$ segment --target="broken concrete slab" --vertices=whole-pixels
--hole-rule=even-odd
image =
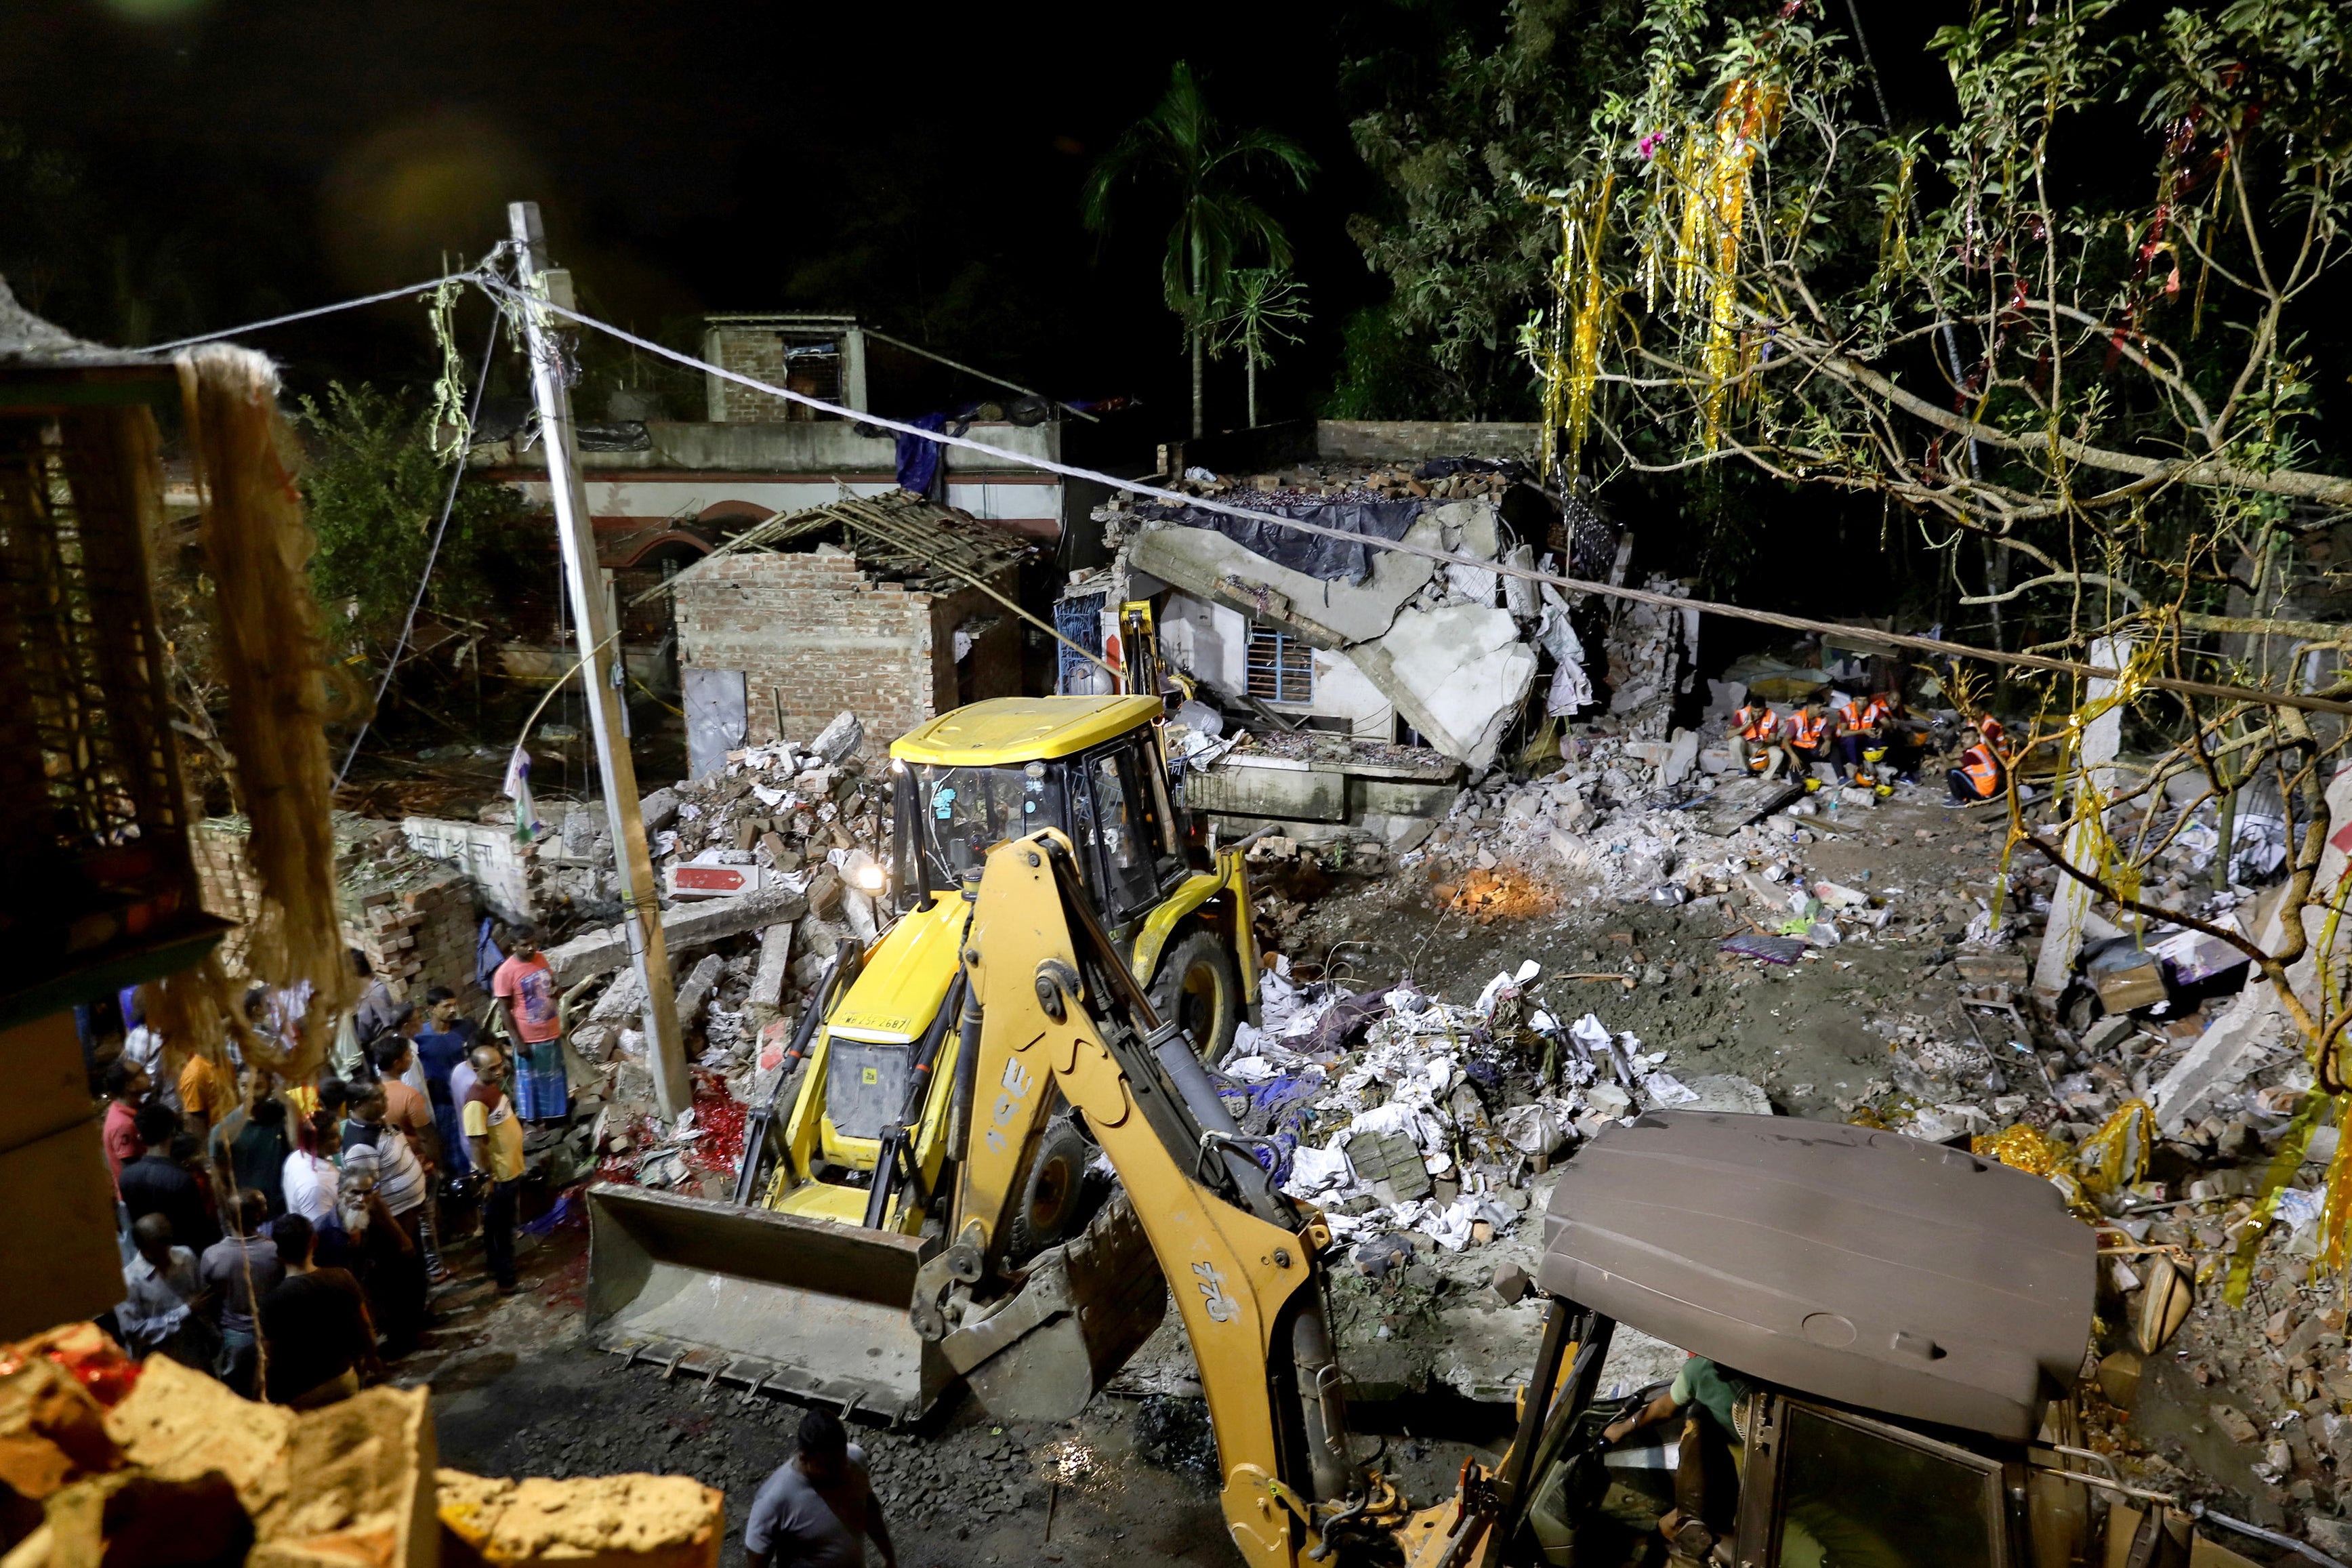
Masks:
[[[2084,919],[2093,897],[2088,885],[2063,876],[2052,892],[2050,911],[2033,976],[2033,992],[2045,1006],[2053,1006],[2069,983],[2084,934]],[[2119,750],[2124,705],[2116,703],[2094,717],[2082,731],[2077,759],[2091,794],[2103,799],[2113,793],[2115,783],[2113,763]],[[2088,816],[2070,830],[2065,853],[2072,865],[2091,864],[2106,829]],[[2133,647],[2131,639],[2100,638],[2092,644],[2091,663],[2118,672],[2126,668]],[[2116,688],[2116,681],[2094,679],[2088,685],[2085,706],[2095,706],[2111,698]]]
[[[1703,830],[1715,837],[1727,837],[1801,798],[1806,793],[1801,782],[1768,779],[1751,773],[1721,785],[1693,807]]]
[[[676,1016],[682,1026],[689,1025],[716,991],[724,961],[716,952],[703,956],[677,991],[675,999]]]
[[[1438,1313],[1443,1340],[1436,1349],[1431,1372],[1435,1380],[1448,1385],[1463,1397],[1485,1403],[1508,1405],[1532,1378],[1534,1357],[1541,1341],[1546,1307],[1541,1301],[1523,1301],[1508,1307],[1486,1305],[1444,1309]]]
[[[778,1016],[781,1010],[783,988],[790,973],[793,923],[781,920],[768,927],[763,933],[748,1003],[753,1033]]]
[[[742,898],[715,900],[664,910],[662,920],[667,944],[671,954],[779,921],[797,921],[808,909],[803,896],[780,888]],[[617,925],[589,931],[545,953],[559,986],[564,988],[629,963],[629,952],[624,928]]]
[[[1685,1080],[1685,1087],[1698,1096],[1696,1102],[1674,1108],[1686,1110],[1761,1115],[1771,1115],[1774,1110],[1765,1089],[1748,1079],[1732,1073],[1704,1076]]]
[[[1493,764],[1504,731],[1517,716],[1535,675],[1536,658],[1507,611],[1475,605],[1446,605],[1435,610],[1403,610],[1387,635],[1349,650],[1354,662],[1433,747],[1478,771]]]
[[[667,826],[677,816],[680,799],[674,787],[666,786],[640,798],[640,813],[645,829],[649,835]]]
[[[861,723],[851,711],[843,710],[819,734],[808,748],[824,758],[828,765],[838,765],[859,751],[864,742],[864,731]]]
[[[454,862],[477,886],[483,904],[502,921],[511,924],[527,923],[535,918],[526,863],[528,850],[516,845],[510,826],[462,822],[418,816],[404,817],[400,830],[414,851],[429,858]]]
[[[1432,580],[1436,564],[1424,557],[1393,551],[1374,552],[1372,577],[1362,584],[1325,581],[1278,565],[1213,530],[1164,523],[1146,525],[1129,546],[1131,566],[1198,597],[1262,618],[1278,597],[1282,611],[1273,617],[1294,623],[1305,641],[1333,650],[1378,637],[1388,632],[1402,607]],[[1465,500],[1424,510],[1402,536],[1405,542],[1431,549],[1444,548],[1448,527],[1459,531],[1462,552],[1492,557],[1500,542],[1490,505]]]

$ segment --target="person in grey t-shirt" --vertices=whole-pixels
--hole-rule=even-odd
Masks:
[[[755,1496],[743,1537],[748,1568],[866,1568],[866,1542],[870,1538],[887,1568],[896,1568],[897,1559],[878,1503],[874,1498],[860,1449],[849,1444],[842,1423],[829,1413],[812,1409],[800,1423],[798,1454],[772,1472]]]

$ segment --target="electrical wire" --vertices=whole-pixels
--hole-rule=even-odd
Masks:
[[[160,355],[188,347],[430,291],[455,279],[483,282],[486,276],[477,270],[451,274],[413,285],[174,341],[134,351]]]
[[[372,725],[374,710],[380,708],[406,648],[429,584],[466,470],[465,452],[454,454],[451,476],[431,540],[426,561],[398,638],[377,687],[369,718],[363,721],[353,738],[335,778],[335,788],[341,788]],[[501,316],[494,314],[467,416],[468,429],[478,422],[501,324]]]
[[[2126,672],[2087,663],[1822,621],[1717,602],[1681,597],[1564,575],[1321,525],[1160,488],[845,407],[727,369],[519,289],[502,279],[484,279],[481,285],[528,308],[539,308],[689,368],[823,413],[1075,479],[1087,479],[1124,492],[1320,537],[1562,588],[1684,612],[1699,612],[1815,635],[1866,636],[1871,642],[1949,658],[1964,658],[2100,680],[2122,681]],[[2352,716],[2352,701],[2147,673],[2137,678],[2138,685],[2184,695]]]

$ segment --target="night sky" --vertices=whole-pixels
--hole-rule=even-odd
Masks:
[[[44,301],[63,325],[97,336],[156,342],[436,274],[444,254],[475,257],[503,234],[506,199],[540,199],[554,249],[599,314],[683,342],[699,311],[836,307],[1064,396],[1139,395],[1175,418],[1184,394],[1177,328],[1158,300],[1158,246],[1166,220],[1145,209],[1103,245],[1077,224],[1077,189],[1090,161],[1157,98],[1173,58],[1192,57],[1229,123],[1272,125],[1307,144],[1326,169],[1311,195],[1281,201],[1325,333],[1264,382],[1275,412],[1299,413],[1325,378],[1339,318],[1381,292],[1340,225],[1378,194],[1350,153],[1332,89],[1346,25],[1330,7],[1223,3],[1152,11],[1067,5],[910,9],[367,0],[325,6],[247,0],[76,0],[0,7],[0,124],[81,164],[68,262]],[[288,361],[297,386],[328,375],[404,378],[427,364],[421,311],[402,305],[253,340]],[[1238,424],[1239,370],[1223,369],[1224,395]]]
[[[1158,298],[1162,215],[1140,208],[1104,243],[1079,227],[1076,193],[1090,161],[1157,98],[1174,58],[1192,59],[1227,125],[1268,125],[1305,143],[1323,167],[1308,195],[1276,194],[1316,313],[1309,339],[1263,378],[1267,418],[1307,413],[1330,379],[1341,322],[1384,294],[1343,226],[1382,195],[1349,148],[1339,63],[1385,47],[1402,56],[1465,19],[1491,31],[1502,7],[1439,0],[1342,5],[1226,1],[1140,9],[1060,4],[947,8],[354,0],[326,6],[278,0],[22,0],[0,6],[0,125],[80,171],[70,195],[11,220],[54,235],[47,279],[15,280],[64,326],[113,342],[160,342],[436,274],[444,256],[473,258],[503,234],[505,200],[540,199],[556,258],[572,268],[593,311],[685,345],[701,311],[838,308],[1064,397],[1139,396],[1159,426],[1181,423],[1186,390],[1177,328]],[[253,340],[284,360],[298,390],[330,377],[409,380],[431,364],[420,311],[404,304]],[[1882,64],[1902,94],[1937,86],[1917,56],[1927,13],[1906,7],[1872,21]],[[1212,368],[1212,426],[1241,423],[1238,365]]]

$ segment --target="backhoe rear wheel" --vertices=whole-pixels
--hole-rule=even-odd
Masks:
[[[1009,1260],[1018,1265],[1044,1249],[1067,1241],[1084,1226],[1087,1212],[1085,1177],[1093,1148],[1066,1118],[1056,1114],[1046,1122],[1023,1179],[1022,1191],[1007,1236]]]
[[[1163,1020],[1174,1016],[1183,1026],[1204,1060],[1213,1066],[1229,1051],[1244,1011],[1239,975],[1231,949],[1212,931],[1197,926],[1176,940],[1163,953],[1158,972],[1148,992],[1154,1009]]]

